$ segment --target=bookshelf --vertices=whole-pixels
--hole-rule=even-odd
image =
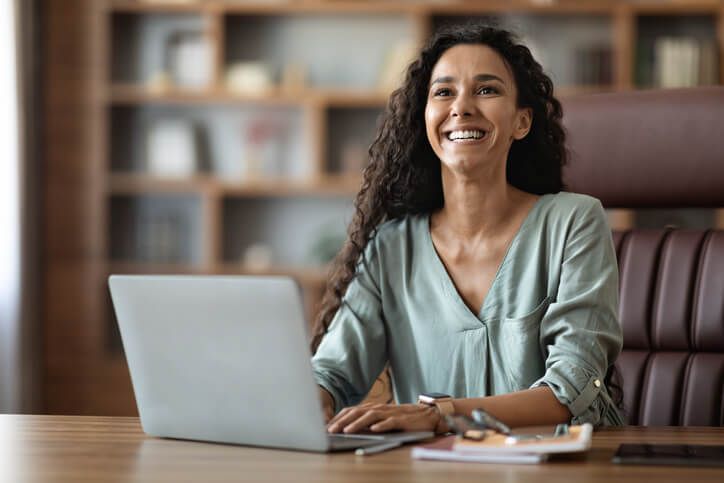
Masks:
[[[421,44],[436,28],[450,23],[489,19],[519,31],[554,79],[558,96],[648,87],[642,65],[660,37],[692,37],[714,45],[717,83],[724,79],[724,2],[707,0],[686,2],[568,1],[348,1],[344,0],[254,1],[206,0],[178,3],[143,0],[81,0],[71,8],[61,1],[49,2],[51,61],[49,117],[49,148],[63,146],[53,163],[68,170],[49,175],[49,218],[54,219],[48,249],[58,268],[48,287],[48,411],[69,413],[134,414],[135,409],[107,294],[106,277],[111,273],[279,274],[294,276],[301,283],[309,317],[313,316],[326,279],[324,262],[343,237],[368,147],[391,86],[379,83],[386,61],[394,48]],[[175,177],[155,175],[148,162],[148,134],[161,119],[188,121],[197,148],[193,173]],[[169,39],[175,31],[202,42],[208,59],[206,82],[189,89],[168,80]],[[233,66],[262,61],[271,80],[262,90],[231,88],[227,79]],[[270,130],[269,143],[283,145],[258,159],[274,159],[273,168],[250,164],[249,129]],[[622,228],[637,221],[634,213],[618,210],[609,214],[612,225]],[[84,307],[77,318],[52,309],[74,299]],[[61,233],[77,230],[77,245],[71,251]],[[64,116],[68,102],[77,106],[78,116],[69,122]],[[71,336],[80,349],[71,357],[63,345]],[[300,65],[305,82],[288,85],[281,81],[298,76]],[[67,186],[68,173],[77,173],[85,182]],[[82,201],[55,205],[56,196]],[[79,59],[67,67],[61,59],[69,55]],[[87,135],[68,139],[67,128]],[[720,225],[724,217],[718,212],[711,221]],[[252,127],[255,119],[263,119],[266,125]],[[72,216],[91,222],[81,226]],[[197,72],[180,73],[193,79]]]

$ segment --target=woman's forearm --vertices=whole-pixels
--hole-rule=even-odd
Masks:
[[[511,393],[480,398],[460,399],[453,399],[455,413],[471,417],[473,409],[482,408],[509,426],[514,427],[555,424],[569,422],[572,416],[568,408],[559,402],[549,387],[543,386]]]
[[[329,421],[334,415],[335,411],[335,405],[334,400],[330,393],[325,389],[321,386],[318,386],[320,400],[322,404],[325,423]]]

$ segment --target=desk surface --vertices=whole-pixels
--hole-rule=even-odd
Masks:
[[[528,481],[537,483],[574,481],[597,482],[637,482],[655,480],[659,483],[690,481],[724,481],[724,469],[632,466],[618,466],[609,462],[617,446],[623,442],[699,444],[724,444],[724,428],[631,427],[602,429],[594,432],[593,449],[586,454],[537,465],[508,465],[411,460],[409,446],[365,458],[351,453],[318,454],[161,439],[147,436],[142,432],[138,418],[0,415],[0,482],[50,481],[57,482],[140,481],[202,481],[335,482],[431,482],[440,483],[493,481],[498,482]]]

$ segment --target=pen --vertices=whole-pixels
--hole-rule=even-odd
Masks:
[[[355,450],[355,455],[362,456],[375,454],[383,452],[387,450],[396,448],[402,445],[402,441],[390,441],[382,444],[364,448],[359,448]]]

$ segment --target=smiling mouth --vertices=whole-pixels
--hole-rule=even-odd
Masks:
[[[449,132],[446,136],[448,140],[460,143],[480,140],[486,137],[487,133],[486,131],[478,130],[459,130]]]

